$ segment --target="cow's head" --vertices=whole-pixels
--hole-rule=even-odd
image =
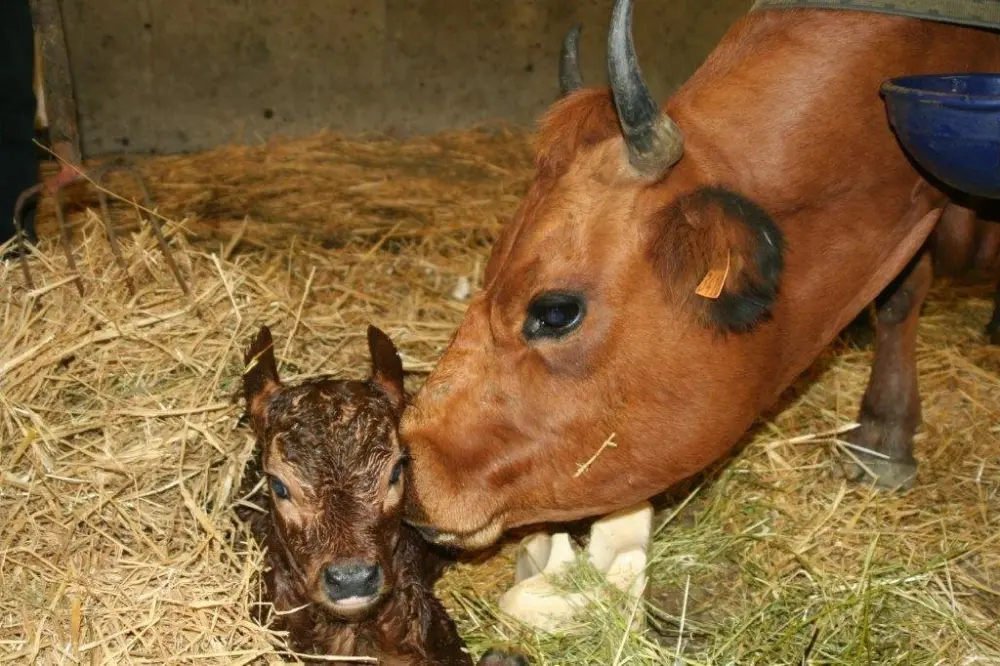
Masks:
[[[654,103],[637,65],[631,34],[631,1],[617,1],[607,43],[610,90],[578,89],[574,29],[563,54],[560,80],[566,93],[543,118],[537,148],[536,177],[516,214],[495,245],[486,269],[484,289],[474,298],[449,347],[404,418],[402,435],[412,450],[413,487],[406,517],[437,541],[472,548],[489,545],[508,527],[596,515],[647,497],[710,463],[748,424],[755,410],[752,379],[740,392],[729,391],[733,379],[753,376],[753,354],[740,353],[765,324],[776,298],[782,263],[781,236],[765,211],[712,181],[696,141],[685,140],[677,124]]]

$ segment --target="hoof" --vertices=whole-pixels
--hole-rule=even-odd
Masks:
[[[992,324],[986,329],[986,335],[988,340],[990,344],[1000,346],[1000,321],[996,325]]]
[[[530,663],[525,656],[518,654],[503,651],[493,648],[486,652],[477,663],[477,666],[530,666]]]
[[[852,482],[867,482],[874,480],[876,486],[885,490],[909,490],[914,486],[918,464],[914,461],[899,461],[889,460],[863,455],[857,455],[858,459],[863,463],[863,467],[853,460],[845,461],[840,471],[842,476]]]

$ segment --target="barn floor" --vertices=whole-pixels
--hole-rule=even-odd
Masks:
[[[28,293],[16,262],[0,266],[0,663],[243,664],[276,662],[282,639],[249,620],[259,553],[239,547],[232,506],[252,441],[239,420],[240,349],[262,322],[272,325],[285,378],[328,372],[360,377],[366,372],[365,325],[375,322],[397,340],[415,388],[440,354],[466,306],[452,294],[462,279],[477,285],[493,236],[514,209],[531,176],[528,138],[500,127],[412,140],[348,141],[331,135],[142,161],[193,297],[182,296],[146,228],[126,204],[113,208],[124,233],[124,255],[139,292],[128,294],[85,191],[76,193],[70,218],[88,295],[79,298],[57,243],[50,203],[41,210],[42,251],[31,260],[37,288]],[[790,392],[781,409],[757,427],[740,453],[664,501],[657,523],[646,631],[626,633],[631,607],[595,605],[576,631],[556,636],[533,633],[498,615],[494,600],[512,580],[511,544],[490,561],[458,565],[439,586],[475,655],[496,644],[520,644],[537,664],[1000,664],[1000,349],[985,346],[981,331],[990,314],[990,285],[937,285],[924,311],[919,349],[925,421],[918,445],[921,472],[915,490],[895,496],[842,482],[832,472],[844,454],[832,433],[852,424],[872,353],[838,342]],[[126,197],[135,196],[127,180],[113,181],[110,189]]]

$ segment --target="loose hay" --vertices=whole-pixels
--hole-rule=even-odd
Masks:
[[[150,235],[127,206],[115,207],[119,223],[132,230],[122,251],[141,291],[130,300],[94,214],[82,207],[70,216],[88,296],[78,298],[57,245],[47,240],[32,261],[39,288],[26,294],[14,263],[0,266],[0,663],[266,663],[275,659],[282,640],[249,620],[261,553],[241,548],[232,509],[251,442],[237,398],[242,347],[262,322],[274,327],[282,371],[291,378],[325,372],[361,377],[366,371],[364,326],[374,322],[395,338],[415,389],[445,346],[466,305],[450,296],[461,278],[477,287],[490,244],[532,176],[526,136],[500,128],[408,140],[349,141],[326,133],[311,138],[147,160],[140,166],[149,179],[172,244],[193,287],[192,299],[183,299]],[[759,424],[742,454],[698,479],[659,515],[650,571],[649,631],[626,633],[633,609],[626,603],[596,606],[574,630],[558,636],[535,634],[498,615],[495,598],[512,583],[511,547],[485,563],[461,563],[439,586],[474,654],[500,642],[523,645],[537,664],[865,664],[1000,664],[1000,351],[985,346],[980,331],[989,316],[989,287],[937,286],[924,313],[919,352],[925,423],[917,449],[921,465],[917,489],[899,497],[844,483],[829,474],[841,452],[830,434],[853,422],[872,354],[835,345],[790,392],[783,410]],[[41,235],[55,239],[47,204],[40,212]],[[580,566],[568,584],[586,583],[594,573]],[[128,197],[126,182],[111,184]]]

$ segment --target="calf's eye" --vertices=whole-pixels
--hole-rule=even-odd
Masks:
[[[270,483],[272,491],[278,498],[286,500],[289,499],[290,494],[287,487],[278,479],[272,477]]]
[[[564,337],[580,326],[586,313],[586,305],[583,296],[574,293],[553,291],[541,294],[533,299],[528,306],[522,333],[525,339],[529,341],[548,338],[552,339]]]
[[[405,466],[408,460],[408,459],[405,455],[400,458],[392,470],[389,480],[390,487],[398,484],[401,478]]]

